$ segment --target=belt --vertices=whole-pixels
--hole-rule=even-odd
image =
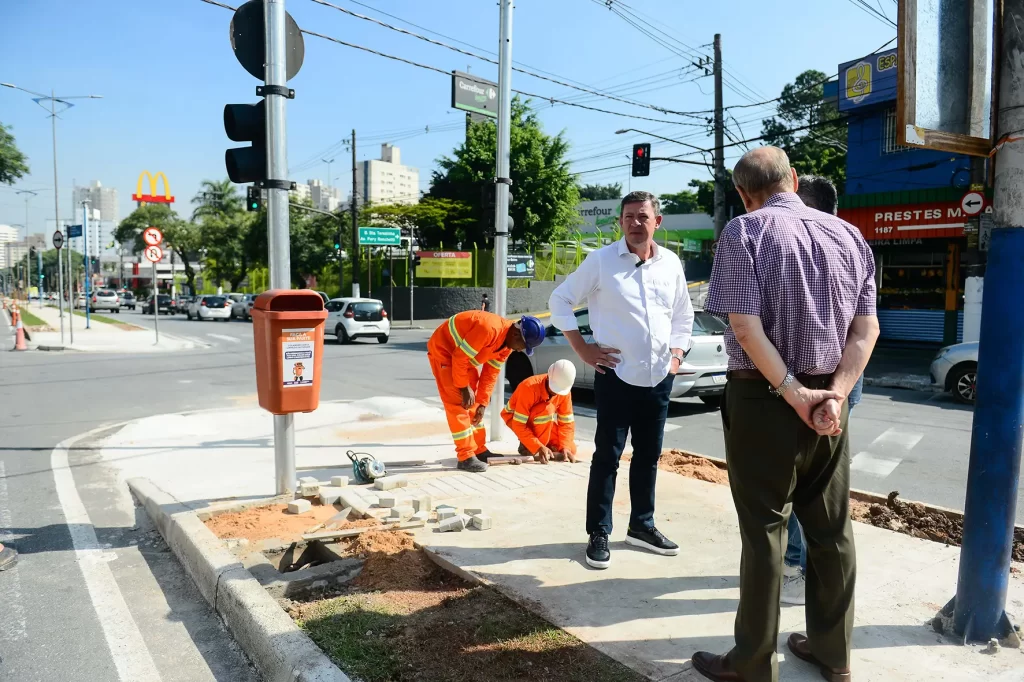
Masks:
[[[740,369],[736,370],[728,370],[726,374],[728,380],[734,379],[753,380],[768,381],[765,377],[759,370],[753,369]],[[799,374],[795,375],[796,379],[805,385],[811,382],[816,382],[832,378],[832,373],[821,375]]]

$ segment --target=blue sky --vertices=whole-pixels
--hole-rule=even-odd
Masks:
[[[255,102],[255,80],[235,61],[227,34],[232,12],[194,0],[96,0],[13,0],[0,8],[0,81],[60,95],[100,94],[102,100],[82,100],[58,120],[58,161],[61,216],[69,215],[71,186],[96,180],[119,189],[122,219],[133,207],[130,198],[141,170],[165,171],[183,214],[202,179],[224,177],[223,152],[231,144],[221,126],[225,103]],[[726,106],[772,98],[800,72],[811,67],[834,75],[839,64],[873,51],[895,35],[895,29],[868,15],[854,0],[829,0],[797,4],[775,0],[624,0],[644,25],[675,48],[667,50],[605,8],[602,0],[516,0],[512,57],[518,62],[589,86],[626,92],[623,97],[680,111],[704,110],[713,106],[713,79],[695,80],[683,44],[708,55],[714,32],[723,33],[723,59],[729,82],[748,97],[726,88]],[[316,161],[328,150],[336,186],[350,176],[349,153],[335,144],[356,128],[359,159],[378,158],[381,141],[401,146],[403,162],[421,168],[421,188],[426,189],[435,160],[460,143],[463,114],[450,110],[450,78],[306,35],[306,64],[290,83],[298,97],[288,104],[288,148],[292,180],[327,179],[327,165]],[[564,131],[572,145],[575,172],[624,164],[633,142],[650,140],[656,157],[683,153],[687,149],[637,134],[614,135],[620,128],[638,128],[707,148],[713,141],[697,128],[634,119],[543,102],[539,114],[547,132]],[[289,0],[286,7],[301,27],[444,69],[465,70],[496,81],[496,66],[369,23],[307,0]],[[376,9],[489,51],[497,49],[498,9],[493,0],[334,0],[334,4],[396,24]],[[29,156],[32,173],[14,187],[42,190],[30,204],[30,231],[41,232],[54,213],[51,135],[47,114],[22,92],[0,87],[0,122],[11,126],[21,149]],[[512,87],[549,97],[581,99],[588,105],[650,118],[688,120],[592,96],[515,72]],[[633,179],[631,188],[678,192],[691,178],[709,176],[700,166],[655,164],[650,177]],[[757,136],[769,107],[735,109],[734,135]],[[25,203],[11,188],[0,187],[0,223],[24,223]],[[629,182],[627,167],[582,175],[584,182]],[[889,17],[895,18],[895,0],[876,0]],[[726,157],[730,167],[740,153],[734,148]]]

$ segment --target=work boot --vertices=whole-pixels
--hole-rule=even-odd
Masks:
[[[6,546],[0,546],[0,571],[3,571],[13,567],[17,562],[18,558],[18,554],[13,548]]]
[[[485,449],[483,452],[477,454],[475,457],[480,460],[486,463],[490,457],[496,457],[500,456]]]
[[[488,464],[474,456],[458,462],[457,468],[460,470],[476,473],[482,473],[488,469]]]

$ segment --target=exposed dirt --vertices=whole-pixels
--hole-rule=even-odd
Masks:
[[[275,504],[251,508],[243,511],[226,513],[213,517],[205,522],[208,528],[219,538],[244,538],[252,542],[279,537],[284,542],[297,541],[313,527],[326,521],[341,510],[333,505],[322,505],[318,503],[313,505],[311,511],[301,515],[287,514],[287,504]],[[374,518],[343,522],[337,529],[380,525]]]
[[[350,552],[365,555],[366,565],[354,584],[338,597],[306,602],[285,602],[289,613],[323,650],[352,677],[371,682],[497,681],[640,682],[643,678],[487,587],[476,587],[438,567],[413,545],[412,537],[404,533],[370,531],[348,541]]]
[[[728,473],[710,460],[678,450],[668,450],[663,453],[659,463],[659,468],[702,481],[726,485],[728,484]]]

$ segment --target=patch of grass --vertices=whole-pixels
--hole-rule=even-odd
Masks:
[[[113,318],[93,313],[90,313],[89,318],[99,322],[114,325],[121,325],[126,324],[121,321]],[[86,315],[85,311],[75,310],[74,314],[84,318]]]
[[[371,605],[364,595],[325,601],[323,607],[311,614],[311,619],[298,622],[299,626],[307,631],[312,640],[336,661],[343,661],[345,670],[352,676],[372,682],[378,680],[392,680],[399,673],[401,665],[397,651],[391,645],[390,638],[395,632],[398,619],[395,615],[384,612],[379,605]]]
[[[41,326],[46,326],[46,323],[41,319],[25,309],[20,309],[19,312],[21,316],[23,325],[28,327]]]

